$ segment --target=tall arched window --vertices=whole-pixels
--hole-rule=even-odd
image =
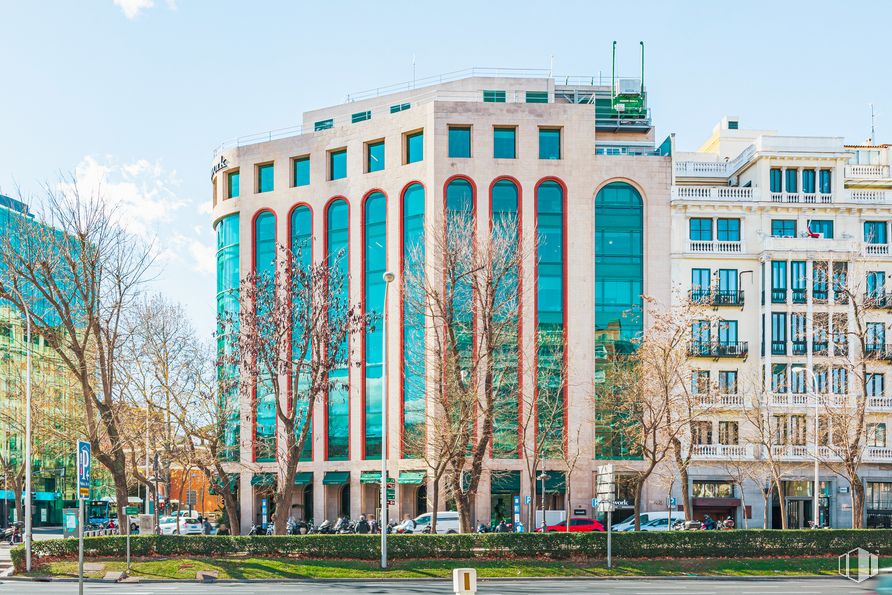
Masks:
[[[363,303],[364,313],[371,317],[372,323],[366,327],[363,348],[362,366],[364,374],[363,401],[364,405],[363,418],[364,457],[368,459],[377,459],[381,457],[382,449],[382,439],[381,410],[383,389],[382,378],[382,324],[384,305],[384,285],[383,274],[387,268],[386,259],[386,196],[380,192],[374,192],[366,197],[363,207]]]
[[[454,242],[472,242],[476,209],[473,185],[467,179],[458,178],[451,181],[446,188],[445,204],[446,210],[446,241],[452,247]],[[461,281],[452,291],[453,301],[452,313],[453,319],[453,332],[457,338],[456,345],[458,352],[459,362],[471,360],[475,343],[472,287],[470,281]],[[453,278],[468,279],[469,275],[461,271],[453,271]],[[457,262],[454,266],[459,267],[468,263]],[[455,253],[456,248],[451,247],[450,252]]]
[[[599,402],[605,405],[597,407],[596,428],[596,457],[602,459],[635,457],[624,437],[624,432],[615,430],[628,420],[616,419],[610,412],[616,408],[608,406],[613,391],[606,383],[606,370],[609,360],[631,353],[634,349],[633,341],[642,331],[641,313],[643,285],[643,202],[636,188],[624,182],[615,182],[602,187],[595,199],[595,318],[596,392]]]
[[[565,267],[566,249],[565,226],[565,199],[563,187],[555,180],[546,180],[538,185],[536,191],[536,231],[538,236],[536,278],[536,379],[537,431],[547,436],[544,442],[547,450],[560,447],[563,440],[566,411],[564,374],[566,354],[565,335],[565,294],[566,290]]]
[[[277,423],[275,405],[275,395],[268,372],[261,370],[255,384],[254,439],[254,459],[258,462],[276,461],[276,429]],[[271,290],[275,283],[274,277],[276,273],[276,217],[272,212],[264,211],[256,216],[254,223],[254,269],[265,289]],[[254,307],[262,307],[259,303]]]
[[[216,224],[217,242],[217,313],[219,334],[218,348],[224,361],[229,361],[228,357],[234,353],[235,343],[238,339],[235,330],[239,315],[240,277],[239,259],[240,215],[236,213],[225,217]],[[238,379],[239,369],[233,364],[226,364],[220,371],[221,376],[228,381],[224,383],[227,388],[221,396],[221,410],[225,412],[225,423],[223,431],[223,461],[237,461],[239,457],[240,410],[238,389],[234,380]]]
[[[402,198],[402,249],[400,269],[404,293],[402,303],[402,416],[403,456],[410,458],[418,455],[417,448],[424,436],[425,422],[425,372],[425,314],[420,306],[423,302],[424,294],[422,285],[425,262],[425,190],[421,184],[413,183],[404,190]]]
[[[329,309],[329,320],[336,320],[345,316],[349,301],[349,205],[345,199],[336,199],[329,204],[326,211],[326,261],[339,285],[336,289],[339,294]],[[332,345],[328,348],[337,350],[339,359],[344,359],[344,364],[328,373],[333,386],[328,392],[326,400],[326,452],[328,460],[347,460],[349,456],[349,431],[350,427],[349,406],[349,366],[347,362],[349,337],[339,345]]]
[[[498,380],[497,393],[498,404],[494,420],[493,458],[512,458],[517,456],[519,447],[518,438],[520,375],[521,356],[519,352],[520,342],[520,280],[521,272],[518,265],[503,276],[497,291],[496,304],[504,304],[493,313],[505,324],[506,341],[495,355],[494,360]],[[508,249],[516,255],[520,236],[520,213],[519,190],[514,181],[503,179],[492,185],[490,200],[492,242],[500,249]]]
[[[294,265],[300,267],[305,271],[312,270],[313,256],[312,231],[313,217],[312,211],[308,205],[299,205],[292,210],[290,224],[290,249],[294,258]],[[297,377],[292,377],[291,384],[298,410],[296,417],[295,431],[298,435],[302,432],[304,423],[310,423],[310,428],[301,455],[301,460],[312,461],[312,420],[308,420],[308,399],[304,396],[308,390],[310,379],[307,372]],[[302,344],[302,339],[299,335],[304,325],[293,325],[292,357],[296,358],[300,356],[297,352],[297,346]],[[304,289],[299,294],[306,295],[310,293]],[[312,354],[304,353],[303,358],[308,358]],[[302,305],[294,303],[295,310]]]

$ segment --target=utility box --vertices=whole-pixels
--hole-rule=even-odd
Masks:
[[[460,595],[469,595],[477,593],[477,581],[476,570],[472,568],[457,568],[453,570],[453,585],[454,593]]]
[[[78,537],[78,530],[79,508],[65,508],[62,510],[63,516],[63,538],[74,537]]]

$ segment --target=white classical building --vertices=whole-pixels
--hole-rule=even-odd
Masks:
[[[758,460],[763,453],[748,441],[741,410],[746,377],[770,379],[776,365],[787,365],[787,393],[776,392],[789,426],[780,450],[791,461],[790,493],[807,494],[808,472],[796,472],[809,455],[797,415],[812,415],[792,389],[796,364],[815,371],[826,347],[800,344],[801,328],[789,326],[800,311],[811,311],[806,336],[811,337],[816,323],[845,310],[826,289],[785,285],[785,301],[759,299],[777,261],[806,272],[847,270],[852,278],[889,269],[886,231],[892,202],[888,147],[846,147],[839,138],[794,138],[740,129],[736,119],[726,119],[697,153],[677,154],[672,137],[656,144],[644,87],[637,79],[552,78],[547,72],[469,72],[351,95],[347,103],[305,113],[302,126],[237,139],[219,147],[213,159],[213,222],[218,238],[218,312],[236,312],[240,278],[275,266],[275,245],[307,242],[317,263],[342,250],[350,266],[349,298],[370,313],[383,309],[383,270],[405,273],[409,248],[423,246],[431,259],[432,237],[454,211],[473,211],[480,234],[488,231],[493,209],[517,215],[520,241],[532,246],[539,237],[537,266],[523,269],[519,309],[520,342],[529,347],[548,334],[561,337],[569,378],[564,394],[562,436],[583,454],[571,477],[571,513],[590,515],[597,465],[613,461],[619,473],[618,514],[630,513],[628,482],[621,479],[639,465],[594,407],[604,354],[627,347],[647,327],[649,314],[631,315],[648,295],[662,308],[683,298],[716,299],[714,328],[692,336],[691,370],[708,373],[722,407],[708,406],[693,438],[694,463],[690,471],[694,513],[732,514],[741,522],[746,514],[738,487],[729,485],[725,460]],[[382,367],[379,328],[350,338],[358,365],[337,372],[350,388],[334,390],[313,411],[312,441],[299,468],[292,516],[316,519],[376,513],[382,441],[380,411]],[[392,518],[428,511],[431,479],[422,461],[405,456],[404,429],[423,422],[434,388],[413,362],[406,342],[431,341],[396,298],[388,301],[388,361],[389,427],[385,452],[398,486]],[[229,430],[244,528],[270,514],[269,488],[278,481],[275,448],[278,431],[270,397],[259,392],[242,398]],[[525,519],[529,489],[515,426],[496,427],[496,445],[486,462],[475,506],[476,521],[511,515],[515,496]],[[865,479],[883,504],[892,498],[882,465],[892,459],[879,426],[872,426],[875,444],[866,449]],[[517,395],[529,395],[542,380],[535,351],[518,349]],[[566,480],[559,461],[547,461],[546,508],[565,508]],[[844,482],[825,470],[831,524],[846,525]],[[668,486],[660,480],[645,489],[643,510],[665,510]],[[755,526],[762,523],[760,487],[751,481],[744,499]],[[786,314],[785,334],[759,348],[777,313]],[[882,394],[871,402],[871,423],[892,410]],[[790,518],[807,519],[808,506],[798,503]],[[889,310],[875,308],[870,316],[882,321]],[[783,339],[785,352],[774,356],[772,346]],[[880,371],[888,364],[880,358],[870,364]]]

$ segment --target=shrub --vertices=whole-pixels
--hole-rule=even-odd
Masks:
[[[858,546],[885,557],[892,554],[892,530],[736,530],[732,531],[626,532],[613,534],[613,555],[620,558],[662,558],[816,556],[839,555]],[[190,556],[210,557],[240,554],[259,556],[283,556],[307,559],[344,559],[375,560],[380,557],[380,538],[375,535],[314,535],[303,536],[177,536],[137,535],[131,537],[131,554],[136,557],[159,556],[167,557]],[[393,535],[388,538],[389,556],[394,559],[546,558],[563,559],[574,557],[601,558],[606,557],[606,535],[602,533],[578,533],[528,534],[492,533],[487,534],[431,535]],[[106,536],[85,538],[85,557],[124,558],[126,550],[126,536]],[[47,557],[76,560],[78,548],[77,539],[33,541],[32,550],[35,559]],[[11,549],[12,560],[17,572],[24,570],[24,548],[20,545]]]

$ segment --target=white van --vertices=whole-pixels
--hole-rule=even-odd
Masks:
[[[642,528],[655,520],[663,520],[668,521],[670,514],[668,511],[655,511],[651,512],[644,512],[640,513],[640,523]],[[625,520],[612,526],[612,531],[634,531],[635,525],[635,517],[634,514]],[[684,519],[684,513],[680,511],[673,511],[671,516],[674,521]]]
[[[436,530],[437,534],[455,534],[461,532],[461,528],[458,511],[442,511],[437,513]],[[432,517],[432,513],[426,513],[418,516],[414,519],[416,526],[414,533],[423,533],[425,528],[431,526]]]

